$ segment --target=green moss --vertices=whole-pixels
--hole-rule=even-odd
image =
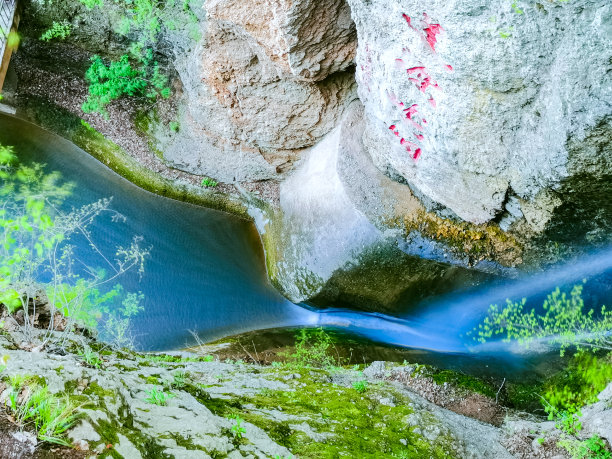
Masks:
[[[188,450],[200,450],[208,453],[207,449],[200,445],[196,445],[189,437],[185,437],[178,434],[173,434],[171,437],[176,443],[179,446],[184,448]]]
[[[440,370],[434,372],[430,377],[438,384],[448,383],[456,387],[462,388],[472,392],[480,393],[488,397],[495,398],[497,390],[491,383],[486,382],[481,379],[462,373],[450,370]]]
[[[96,396],[100,398],[98,399],[103,399],[107,397],[116,400],[117,395],[115,391],[102,388],[98,383],[94,381],[95,382],[91,382],[83,392],[84,395],[91,396]]]
[[[70,112],[41,97],[35,96],[28,96],[27,100],[23,100],[23,107],[29,118],[38,125],[66,138],[85,151],[131,182],[145,190],[169,198],[190,203],[204,207],[220,210],[245,218],[249,219],[246,206],[224,193],[192,187],[177,184],[146,168],[129,155],[120,147],[106,138],[78,117]]]
[[[422,210],[412,215],[396,220],[394,224],[403,228],[406,234],[416,230],[424,236],[444,243],[458,254],[465,254],[469,256],[472,263],[487,259],[495,261],[505,266],[516,266],[522,262],[524,247],[517,239],[501,230],[498,225],[494,223],[478,225],[466,222],[457,222],[439,217],[433,213]]]
[[[259,394],[233,399],[241,408],[223,400],[223,409],[218,411],[221,416],[238,409],[242,418],[264,430],[275,441],[291,450],[296,457],[313,458],[358,457],[363,458],[398,457],[453,457],[455,440],[449,436],[441,435],[435,443],[426,440],[407,423],[407,417],[413,413],[409,399],[392,388],[374,386],[365,394],[360,394],[351,388],[339,387],[327,382],[327,372],[300,370],[302,375],[295,390],[280,391],[262,390]],[[277,410],[280,405],[285,415],[294,415],[298,419],[309,418],[308,425],[320,435],[325,436],[325,441],[314,441],[300,430],[292,428],[291,424],[301,424],[300,421],[276,421],[273,415],[267,415],[264,410]],[[393,407],[378,403],[379,397],[392,397],[397,405]],[[435,417],[425,419],[428,425],[437,427],[439,423]],[[421,425],[421,429],[428,427]]]
[[[145,384],[158,385],[162,384],[160,382],[159,375],[155,375],[157,376],[149,376],[145,378],[143,378],[145,382]]]
[[[243,407],[239,399],[233,398],[224,399],[222,398],[214,398],[200,386],[191,384],[187,384],[181,389],[183,390],[191,395],[200,403],[208,408],[215,415],[223,417],[238,413]]]
[[[139,451],[144,459],[170,459],[172,457],[164,453],[165,447],[158,444],[154,438],[144,435],[134,424],[132,415],[124,399],[121,397],[121,403],[119,408],[116,413],[112,413],[105,408],[104,410],[110,420],[100,419],[96,422],[92,422],[92,425],[102,439],[96,443],[91,445],[93,449],[100,444],[107,445],[111,445],[111,448],[105,448],[99,457],[123,458],[113,447],[120,443],[119,434],[127,438]]]
[[[147,141],[149,149],[159,158],[163,160],[164,158],[163,152],[156,147],[157,143],[155,138],[151,134],[151,127],[153,123],[159,123],[159,119],[156,110],[154,109],[149,113],[142,111],[138,112],[133,119],[135,130],[145,137]]]

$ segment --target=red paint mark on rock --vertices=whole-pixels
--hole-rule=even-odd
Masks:
[[[434,53],[436,52],[435,47],[437,43],[437,36],[444,30],[441,25],[436,23],[432,23],[430,18],[424,11],[422,20],[419,28],[413,26],[411,17],[404,13],[403,12],[402,16],[407,23],[408,23],[409,27],[419,33],[424,40],[428,43]]]
[[[421,92],[425,93],[428,87],[439,89],[439,85],[432,78],[426,70],[425,67],[414,67],[406,70],[409,76],[409,80],[413,82]]]

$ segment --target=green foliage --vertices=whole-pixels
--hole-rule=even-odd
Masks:
[[[567,369],[555,378],[547,385],[544,397],[549,405],[555,410],[562,411],[576,412],[583,406],[597,401],[597,396],[612,380],[612,363],[610,355],[601,358],[586,352],[580,352],[574,356]]]
[[[612,459],[612,453],[607,449],[605,441],[597,435],[592,436],[586,440],[582,441],[576,439],[576,438],[566,435],[560,440],[558,444],[565,449],[566,449],[573,459]]]
[[[21,308],[24,312],[24,324],[21,329],[29,340],[33,337],[33,318],[39,297],[48,297],[53,318],[57,312],[67,319],[65,331],[70,332],[75,325],[96,328],[100,319],[113,326],[113,331],[120,327],[119,335],[125,336],[128,324],[124,321],[140,310],[141,294],[131,293],[124,294],[122,287],[117,285],[109,291],[102,292],[99,287],[110,284],[127,271],[134,270],[142,275],[148,250],[140,247],[140,239],[136,237],[128,247],[117,247],[114,259],[103,257],[92,239],[89,228],[101,212],[111,212],[109,208],[110,200],[105,199],[68,212],[61,211],[61,204],[71,193],[74,187],[71,183],[62,183],[59,173],[45,173],[40,164],[25,165],[17,163],[13,148],[0,146],[0,199],[3,203],[0,209],[0,277],[0,300],[10,315]],[[83,235],[106,266],[105,269],[86,266],[82,274],[77,274],[75,268],[79,255],[69,242],[71,235]],[[39,282],[42,273],[51,278],[48,283]],[[49,325],[49,331],[54,330],[54,320]],[[56,339],[49,333],[44,339]],[[120,307],[116,305],[124,297]]]
[[[246,429],[241,425],[243,421],[240,417],[238,414],[229,417],[229,418],[234,420],[234,423],[231,428],[231,432],[233,433],[235,437],[241,439],[246,432]]]
[[[360,381],[353,382],[352,386],[357,392],[362,393],[366,392],[366,391],[368,387],[368,382],[365,380],[358,380]]]
[[[12,412],[16,423],[22,427],[33,427],[37,433],[38,438],[42,441],[69,446],[64,436],[67,430],[71,428],[81,416],[78,412],[79,406],[67,396],[59,398],[50,393],[46,385],[36,381],[28,376],[18,375],[10,378],[10,389],[7,406]]]
[[[180,125],[179,124],[177,121],[171,121],[169,124],[169,128],[174,132],[179,132]]]
[[[70,35],[72,28],[71,24],[66,21],[60,22],[53,21],[52,26],[41,35],[40,40],[43,41],[48,42],[54,39],[64,40]]]
[[[207,177],[206,177],[202,180],[201,185],[202,187],[209,188],[216,187],[218,184],[218,182],[211,178]]]
[[[325,368],[334,367],[337,363],[329,353],[330,349],[333,345],[333,341],[331,336],[321,328],[313,329],[307,329],[305,328],[300,330],[296,337],[295,352],[284,356],[287,358],[287,365],[298,368],[304,367]]]
[[[477,333],[477,341],[485,342],[495,336],[502,336],[505,341],[515,340],[527,348],[536,340],[542,340],[559,345],[561,357],[569,349],[577,351],[565,372],[552,379],[546,387],[542,402],[550,420],[554,420],[556,426],[562,433],[560,444],[575,458],[585,458],[590,457],[609,458],[609,453],[597,439],[592,439],[582,442],[576,438],[582,427],[580,419],[582,406],[597,401],[597,396],[612,380],[612,352],[602,358],[595,354],[604,350],[612,350],[612,311],[608,311],[603,305],[597,314],[594,309],[586,310],[582,296],[583,285],[575,285],[568,294],[557,288],[547,296],[540,313],[526,307],[526,298],[519,302],[508,300],[506,306],[501,309],[496,305],[491,306],[487,317],[471,334]]]
[[[171,386],[175,388],[180,389],[184,388],[187,384],[187,375],[184,371],[180,370],[177,370],[173,375],[173,381],[171,382]]]
[[[167,393],[162,389],[157,389],[155,388],[148,391],[148,396],[144,399],[149,403],[161,406],[166,406],[169,399],[175,397],[176,395],[172,393]]]
[[[89,346],[85,346],[82,350],[78,352],[78,355],[82,357],[86,364],[92,368],[101,369],[104,363],[99,354],[91,349]]]
[[[602,438],[597,435],[593,435],[588,439],[581,444],[578,452],[579,453],[575,455],[580,459],[584,458],[601,459],[612,459],[612,453],[607,450],[605,443]]]
[[[108,118],[106,106],[112,101],[124,96],[143,96],[153,101],[160,97],[165,98],[170,96],[167,76],[161,72],[159,64],[153,57],[154,53],[159,47],[160,35],[163,29],[174,30],[177,26],[190,28],[189,33],[193,39],[200,40],[197,16],[192,12],[203,5],[201,1],[185,0],[179,5],[175,0],[164,2],[153,0],[113,0],[123,9],[123,15],[117,29],[118,34],[134,38],[127,53],[118,60],[107,64],[98,56],[93,57],[91,66],[85,75],[90,84],[88,100],[83,104],[83,111],[87,113],[99,113]],[[80,0],[89,9],[96,7],[104,8],[104,0]]]
[[[588,352],[584,351],[575,355],[566,371],[555,377],[549,382],[542,400],[549,419],[555,421],[555,426],[563,433],[559,445],[565,448],[576,459],[591,458],[609,458],[609,453],[603,444],[600,452],[597,446],[597,439],[590,439],[586,441],[578,440],[577,435],[583,429],[580,421],[582,406],[597,401],[597,396],[612,380],[612,353],[600,359]]]
[[[90,82],[88,99],[82,106],[83,112],[88,113],[98,112],[108,117],[106,106],[111,102],[125,95],[132,96],[144,96],[154,101],[158,97],[168,98],[171,90],[167,87],[167,78],[161,73],[158,62],[153,61],[152,51],[149,50],[137,61],[137,65],[132,65],[130,58],[126,53],[118,61],[114,61],[106,65],[100,56],[92,56],[92,64],[86,73],[86,79]]]
[[[536,313],[536,309],[526,310],[526,298],[519,302],[508,300],[506,306],[500,309],[497,305],[492,305],[485,320],[472,333],[476,332],[480,342],[485,342],[494,336],[503,336],[505,341],[517,340],[521,345],[528,347],[533,341],[544,339],[559,345],[562,356],[568,348],[574,348],[579,351],[583,349],[599,349],[612,350],[612,339],[610,335],[612,328],[612,311],[606,309],[603,305],[597,314],[592,308],[586,312],[582,295],[583,285],[575,285],[569,295],[558,288],[548,295],[543,305],[543,313]]]
[[[88,9],[92,9],[99,5],[99,7],[103,6],[103,0],[80,0],[82,4],[84,4]]]

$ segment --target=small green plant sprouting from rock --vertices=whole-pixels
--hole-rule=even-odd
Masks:
[[[207,188],[213,188],[217,186],[218,186],[218,182],[213,179],[209,177],[205,177],[202,181],[201,184],[202,187]]]
[[[178,133],[180,128],[180,126],[178,122],[176,121],[170,121],[169,125],[170,130],[176,133]]]
[[[103,364],[103,361],[98,353],[92,350],[89,346],[85,346],[83,349],[78,352],[78,355],[82,357],[86,364],[92,368],[101,369]]]
[[[10,356],[8,355],[3,355],[0,359],[0,373],[4,372],[5,369],[6,371],[8,361],[10,358]]]
[[[515,27],[511,26],[505,29],[500,29],[498,32],[500,37],[504,39],[507,39],[511,37]]]
[[[43,41],[48,42],[54,39],[65,40],[71,34],[72,28],[71,24],[66,21],[60,22],[53,21],[52,26],[41,35],[40,40]]]
[[[11,411],[15,422],[22,427],[31,427],[35,429],[38,438],[42,441],[66,446],[70,445],[64,436],[67,430],[71,428],[81,416],[78,412],[80,406],[68,397],[59,398],[50,393],[46,385],[36,381],[32,376],[16,375],[9,378],[10,390],[7,406]]]
[[[352,386],[357,392],[362,393],[366,392],[366,391],[368,387],[368,382],[365,380],[358,380],[360,381],[353,382]]]
[[[171,386],[178,389],[184,388],[186,385],[187,375],[184,371],[180,370],[177,370],[173,375],[173,381],[171,382]]]
[[[518,6],[518,2],[516,0],[512,2],[511,6],[514,12],[518,14],[524,14],[524,11]]]
[[[160,406],[166,406],[169,399],[176,397],[176,395],[172,393],[168,393],[161,389],[154,388],[148,391],[148,396],[144,399],[149,403]]]
[[[236,415],[229,416],[229,419],[233,419],[234,423],[231,428],[231,431],[236,438],[241,439],[246,432],[246,430],[242,425],[243,420],[240,416],[236,414]]]
[[[333,340],[331,336],[321,328],[313,329],[307,329],[305,328],[300,330],[296,337],[295,352],[291,354],[284,355],[287,359],[287,365],[291,367],[302,368],[306,367],[325,368],[329,368],[339,365],[339,359],[335,359],[328,353],[333,344]]]

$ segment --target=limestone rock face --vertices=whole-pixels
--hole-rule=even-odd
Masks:
[[[257,0],[253,2],[245,2],[238,0],[217,0],[207,2],[206,8],[210,19],[223,23],[249,37],[281,71],[306,81],[319,81],[336,72],[343,70],[352,63],[356,50],[356,34],[349,7],[345,0],[299,0],[295,1],[283,0]]]
[[[530,202],[544,191],[554,189],[568,176],[568,141],[588,143],[590,129],[609,113],[612,83],[609,62],[612,51],[610,37],[612,6],[604,0],[579,0],[568,3],[553,1],[512,7],[510,2],[475,0],[461,2],[441,0],[415,1],[349,0],[358,33],[357,79],[360,97],[366,108],[367,127],[364,142],[376,165],[388,174],[405,180],[425,196],[451,210],[463,220],[478,223],[488,222],[506,210],[508,197]],[[590,155],[588,145],[581,145],[581,161]],[[607,122],[609,154],[610,126]],[[519,212],[515,200],[513,212]]]
[[[354,26],[347,4],[341,0],[288,2],[244,2],[220,0],[206,3],[207,19],[205,23],[204,40],[191,52],[177,59],[177,67],[182,81],[186,104],[181,119],[181,135],[170,140],[164,147],[165,158],[183,169],[212,176],[223,181],[260,180],[272,178],[285,171],[299,156],[299,151],[314,144],[335,126],[347,103],[357,97],[353,71],[345,71],[353,61],[356,45]]]
[[[256,218],[267,255],[268,272],[275,286],[293,302],[309,301],[318,306],[343,305],[367,310],[392,311],[400,297],[409,297],[415,302],[428,295],[445,292],[464,283],[475,283],[486,278],[484,274],[463,269],[464,263],[445,254],[437,256],[434,248],[426,257],[423,244],[403,237],[400,231],[389,229],[385,222],[399,215],[408,215],[423,211],[423,206],[407,187],[388,178],[373,165],[361,141],[365,126],[363,106],[356,100],[348,109],[339,126],[315,146],[305,151],[298,167],[280,186],[280,210],[264,218]]]

